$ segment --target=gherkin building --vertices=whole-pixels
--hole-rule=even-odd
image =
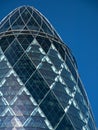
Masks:
[[[32,7],[28,6],[23,6],[17,8],[6,16],[0,23],[0,130],[96,130],[95,122],[89,102],[78,72],[77,68],[77,64],[74,57],[71,52],[71,51],[65,43],[62,40],[55,30],[49,22],[39,11]]]

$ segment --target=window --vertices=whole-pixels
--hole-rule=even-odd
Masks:
[[[24,35],[26,34],[22,35],[19,35],[17,38],[20,43],[25,50],[26,50],[29,45],[30,45],[34,38],[32,37],[34,36],[28,35]]]
[[[66,115],[64,117],[56,129],[57,130],[74,130],[74,129],[70,121]]]
[[[35,68],[33,64],[30,60],[26,54],[24,54],[14,67],[14,69],[24,83],[26,82],[31,75],[35,70]]]
[[[48,91],[49,89],[48,85],[46,83],[42,77],[39,72],[36,71],[29,80],[26,84],[26,86],[29,91],[35,100],[39,103],[41,100],[42,98],[43,100],[43,98]]]
[[[0,39],[0,45],[3,51],[7,50],[6,49],[11,43],[13,41],[15,37],[13,36],[6,36],[8,37],[4,37]]]
[[[16,40],[15,40],[7,50],[6,50],[5,54],[8,60],[11,64],[13,66],[17,61],[23,53],[24,52],[22,48]]]
[[[65,60],[65,51],[63,47],[62,48],[62,44],[61,46],[60,43],[53,41],[53,43],[56,48],[64,60]]]
[[[53,92],[50,91],[49,93],[43,101],[40,106],[42,110],[46,116],[48,120],[49,120],[53,127],[55,127],[60,120],[64,113],[63,109],[62,108],[58,102],[56,98],[53,93]]]
[[[26,8],[25,10],[21,15],[24,22],[26,24],[29,19],[31,15]]]
[[[46,53],[47,53],[50,47],[51,43],[49,39],[48,38],[40,37],[38,36],[36,39],[43,49]]]
[[[68,67],[76,81],[77,83],[77,74],[70,60],[68,56],[66,54],[66,63]]]
[[[41,18],[35,11],[33,14],[34,19],[38,22],[39,25],[41,25]]]

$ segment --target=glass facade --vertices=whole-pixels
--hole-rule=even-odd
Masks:
[[[87,96],[80,78],[78,73],[77,66],[75,59],[70,50],[63,42],[52,26],[40,12],[34,8],[29,6],[23,6],[16,9],[9,14],[1,21],[0,26],[0,130],[96,130],[95,123],[91,110],[91,108]]]

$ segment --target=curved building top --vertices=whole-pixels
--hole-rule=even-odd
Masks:
[[[17,8],[8,14],[0,23],[0,37],[8,35],[14,35],[12,34],[16,35],[20,32],[21,34],[24,33],[32,34],[36,36],[41,35],[44,37],[48,36],[52,38],[57,41],[58,41],[58,43],[62,44],[63,47],[63,44],[65,48],[65,45],[63,41],[59,35],[55,30],[53,26],[51,24],[38,10],[31,6],[23,5],[25,6],[21,6]],[[69,49],[67,45],[66,46],[67,51],[72,55],[70,57],[72,61],[76,68],[77,68],[77,64],[75,59],[73,55],[71,53],[70,47]]]
[[[40,32],[45,33],[59,39],[60,41],[61,39],[58,35],[55,30],[49,22],[39,11],[34,8],[30,6],[22,6],[15,9],[15,10],[11,12],[8,16],[3,19],[0,24],[0,33],[7,31],[14,30],[31,30]]]
[[[34,129],[38,128],[47,129],[40,121],[39,126],[36,119],[37,123],[29,123],[34,121],[35,111],[39,109],[41,115],[45,120],[50,130],[62,130],[66,129],[75,130],[95,130],[95,123],[88,99],[84,88],[78,73],[77,67],[74,56],[72,55],[70,50],[63,42],[52,26],[44,16],[34,8],[29,6],[23,6],[18,8],[13,11],[6,17],[1,21],[0,26],[0,71],[1,75],[0,80],[3,82],[0,82],[0,95],[2,96],[1,101],[1,105],[0,116],[4,118],[2,118],[0,123],[4,122],[5,128],[6,125],[11,126],[6,128],[18,127],[15,129],[20,129],[28,127],[27,129],[31,130],[33,126],[32,125],[37,125]],[[12,120],[10,116],[5,120],[4,114],[8,111],[11,112],[11,116],[15,115],[15,122],[18,121],[25,120],[22,116],[28,119],[24,123],[18,122],[17,126],[15,125],[14,120]],[[24,90],[26,92],[28,101],[25,105],[25,99],[22,107],[20,107],[20,102],[22,98],[20,96]],[[29,106],[29,98],[38,108],[32,106],[33,112],[26,106]],[[20,112],[20,108],[24,108],[20,117],[16,111],[18,107]],[[11,99],[14,94],[12,101],[8,103],[6,100]],[[6,123],[5,121],[9,121],[10,119],[12,124],[13,122],[13,126],[8,122]],[[0,129],[4,129],[4,126],[0,124]],[[28,108],[32,112],[30,113],[26,112]],[[16,101],[19,99],[19,107]],[[8,108],[3,111],[4,106]],[[14,74],[14,78],[11,77],[11,74]],[[18,81],[20,86],[16,85]],[[15,80],[17,76],[18,77],[17,81]],[[15,104],[16,108],[12,106]],[[10,86],[14,87],[11,89],[10,88]],[[16,83],[12,83],[13,81]],[[9,90],[8,92],[5,90]]]

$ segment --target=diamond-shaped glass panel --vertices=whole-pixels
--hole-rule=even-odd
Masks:
[[[28,81],[26,84],[26,86],[29,91],[35,100],[39,103],[44,97],[47,92],[48,92],[49,88],[48,86],[42,77],[39,72],[36,71]]]
[[[5,54],[7,58],[11,64],[13,66],[17,61],[23,53],[24,52],[21,46],[17,40],[16,39],[6,51]]]
[[[42,112],[43,110],[45,114],[48,119],[54,128],[57,124],[57,122],[58,124],[60,120],[64,113],[64,112],[61,106],[60,105],[52,92],[49,92],[49,93],[43,101],[40,106],[42,110]]]
[[[26,54],[24,54],[17,63],[16,65],[15,63],[14,69],[22,81],[25,83],[31,75],[35,70],[35,68],[33,64],[30,60]]]

